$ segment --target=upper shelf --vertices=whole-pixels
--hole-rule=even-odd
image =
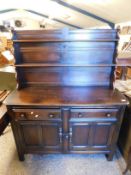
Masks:
[[[39,63],[26,63],[22,64],[16,64],[15,67],[108,67],[123,66],[128,66],[128,64],[54,64],[56,63],[52,64],[46,63],[48,64],[44,63],[46,64],[42,63],[43,64]]]
[[[97,41],[101,42],[105,41],[108,42],[113,41],[117,41],[118,39],[117,32],[116,30],[106,29],[101,29],[83,30],[72,30],[64,29],[62,30],[32,30],[18,31],[14,31],[13,40],[15,42],[57,42],[69,42],[76,41],[74,42],[80,41],[84,42],[91,41],[89,42],[94,41],[92,42]]]
[[[50,40],[42,39],[37,40],[35,39],[31,39],[27,40],[23,39],[24,40],[13,40],[14,43],[23,43],[27,42],[25,43],[32,42],[36,42],[34,43],[40,42],[38,43],[43,42],[49,42],[47,43],[52,42],[116,42],[119,40],[117,39],[75,39],[69,40],[65,39],[67,40],[57,39],[48,39]]]

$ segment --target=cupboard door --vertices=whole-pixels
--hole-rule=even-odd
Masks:
[[[105,151],[109,149],[112,143],[114,131],[115,131],[115,123],[109,122],[74,122],[70,122],[69,136],[70,136],[69,142],[69,147],[70,151],[93,151],[100,150],[104,149]]]
[[[89,147],[90,141],[90,135],[91,125],[89,123],[85,123],[73,122],[74,123],[70,122],[69,133],[70,136],[69,143],[70,141],[69,145],[70,145],[69,147],[70,151],[81,151],[85,150]]]
[[[28,122],[20,124],[20,128],[21,130],[23,143],[25,146],[29,147],[36,146],[34,147],[42,146],[42,142],[41,127],[38,125],[36,125],[29,122],[27,123]]]
[[[27,152],[30,151],[41,151],[46,153],[51,152],[60,152],[61,150],[62,133],[61,122],[45,122],[27,121],[22,121],[24,122],[19,122],[19,127],[21,135],[21,139],[24,147]]]
[[[42,126],[42,133],[44,148],[45,152],[61,151],[62,137],[62,131],[61,124],[56,122],[49,122],[43,125]]]
[[[109,148],[107,147],[111,146],[114,132],[116,127],[115,123],[111,122],[99,122],[97,123],[92,126],[93,128],[92,146],[98,148]]]

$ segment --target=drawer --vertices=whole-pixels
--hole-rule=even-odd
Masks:
[[[115,108],[117,109],[112,108],[114,109],[95,109],[91,108],[93,109],[71,109],[71,113],[70,117],[73,118],[104,118],[102,119],[107,118],[105,119],[110,118],[116,118],[117,114],[119,110],[120,109]]]
[[[60,121],[61,117],[61,110],[59,109],[13,109],[13,110],[15,114],[15,120],[56,120],[56,119],[58,120],[59,119]]]

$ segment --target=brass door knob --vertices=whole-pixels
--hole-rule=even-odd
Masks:
[[[38,118],[40,116],[37,114],[36,113],[35,118]]]
[[[49,118],[54,118],[55,117],[54,114],[49,114]]]
[[[80,119],[82,117],[82,113],[79,113],[78,116]]]
[[[68,139],[70,137],[67,135],[65,135],[65,139]]]
[[[109,113],[108,112],[107,117],[111,117],[111,114]]]
[[[25,116],[23,112],[22,114],[19,115],[22,117],[24,117]]]

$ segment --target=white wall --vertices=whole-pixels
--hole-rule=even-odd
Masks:
[[[23,25],[22,27],[15,27],[16,30],[30,30],[33,29],[31,30],[35,29],[38,30],[36,29],[40,29],[40,26],[38,21],[27,18],[15,18],[18,20],[22,21]],[[12,20],[12,23],[14,23],[14,20]]]

